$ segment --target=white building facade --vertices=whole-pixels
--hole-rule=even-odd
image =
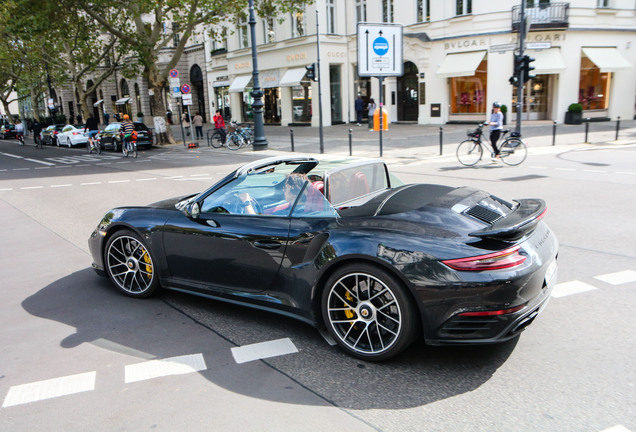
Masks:
[[[382,22],[402,24],[404,76],[384,78],[383,100],[391,121],[430,124],[480,121],[488,116],[492,102],[499,101],[507,106],[509,122],[516,117],[516,88],[508,83],[513,71],[513,51],[518,41],[519,1],[492,2],[473,0],[318,0],[303,12],[289,15],[283,20],[257,18],[257,44],[260,85],[264,92],[264,120],[269,125],[318,125],[318,83],[307,79],[305,66],[319,61],[324,125],[355,121],[354,100],[359,93],[367,103],[371,97],[378,103],[380,99],[379,79],[357,76],[357,22]],[[634,118],[636,102],[636,46],[636,6],[634,0],[576,0],[571,2],[527,1],[527,12],[530,22],[525,53],[536,59],[533,63],[535,78],[526,83],[524,90],[522,120],[555,120],[561,124],[570,103],[582,103],[585,117],[603,119]],[[227,119],[251,122],[252,61],[248,23],[243,21],[223,43],[205,42],[208,60],[206,66],[210,113],[221,108]],[[317,18],[320,37],[320,54],[316,50]]]

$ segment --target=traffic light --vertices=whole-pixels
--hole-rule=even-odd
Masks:
[[[524,82],[530,81],[528,80],[535,78],[535,75],[529,73],[536,68],[532,67],[534,66],[530,66],[530,63],[535,61],[535,58],[530,57],[527,55],[523,55],[523,60]]]
[[[313,81],[317,81],[316,72],[316,64],[314,63],[305,66],[306,70],[307,70],[306,75],[307,78]]]
[[[511,85],[515,86],[519,86],[520,84],[520,75],[524,65],[523,62],[524,57],[521,56],[515,53],[514,58],[514,70],[513,74],[510,78],[509,81]]]

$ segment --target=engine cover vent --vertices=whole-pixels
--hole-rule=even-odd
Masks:
[[[480,203],[472,207],[465,211],[466,214],[473,217],[490,224],[494,224],[505,216],[505,215],[492,208],[490,208]]]

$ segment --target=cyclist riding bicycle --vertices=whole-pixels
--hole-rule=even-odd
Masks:
[[[23,140],[24,134],[24,125],[19,118],[18,120],[17,118],[15,125],[16,138],[19,140]]]
[[[127,146],[129,141],[130,141],[132,133],[134,132],[134,125],[127,114],[126,113],[123,117],[123,121],[120,127],[120,131],[124,133],[123,142],[123,146]]]
[[[98,122],[97,120],[91,112],[85,126],[84,132],[89,131],[88,134],[88,141],[90,146],[94,148],[94,144],[93,139],[98,133],[99,132],[98,127]]]
[[[499,139],[501,132],[503,128],[503,115],[501,112],[501,104],[498,102],[494,102],[491,117],[489,122],[490,130],[490,139],[491,145],[493,149],[492,158],[494,162],[499,156],[499,150],[496,144]]]

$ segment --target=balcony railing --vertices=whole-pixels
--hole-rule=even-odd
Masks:
[[[526,8],[525,13],[526,17],[530,22],[530,30],[563,29],[567,29],[569,25],[569,3],[551,3],[547,4],[540,4],[534,7]],[[512,32],[519,32],[521,16],[521,8],[519,5],[512,8]]]

